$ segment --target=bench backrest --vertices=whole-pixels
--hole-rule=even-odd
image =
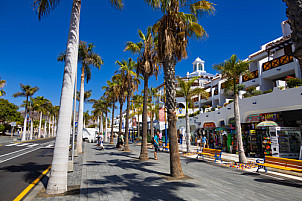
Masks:
[[[265,163],[267,163],[275,165],[283,166],[292,168],[301,169],[302,169],[302,160],[289,159],[285,158],[275,157],[269,156],[265,156]]]
[[[217,149],[205,148],[203,150],[204,153],[215,154],[220,154],[222,150]]]

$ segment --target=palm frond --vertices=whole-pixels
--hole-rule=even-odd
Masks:
[[[51,11],[52,10],[56,8],[60,1],[61,0],[34,0],[33,6],[36,11],[37,15],[38,15],[38,19],[41,20],[42,18],[43,17],[48,15]]]

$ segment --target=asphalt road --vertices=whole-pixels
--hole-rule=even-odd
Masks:
[[[51,163],[53,152],[53,146],[54,138],[24,143],[6,145],[0,147],[0,201],[9,201],[13,200],[30,184],[48,167]]]

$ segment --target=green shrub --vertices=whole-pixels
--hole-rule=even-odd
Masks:
[[[211,111],[215,111],[215,108],[211,108]]]
[[[149,133],[147,136],[147,142],[150,143],[151,143],[151,135]]]
[[[254,92],[253,90],[251,94],[255,96],[260,95],[262,94],[261,90],[254,90]]]
[[[252,94],[252,92],[256,90],[256,87],[255,86],[252,86],[248,87],[244,90],[248,91],[246,92]]]
[[[252,97],[253,95],[249,93],[246,93],[242,95],[244,98]]]
[[[231,100],[228,102],[229,104],[233,102],[235,100]]]
[[[263,94],[271,93],[273,90],[271,89],[268,90],[263,92]]]
[[[200,110],[197,111],[191,114],[189,114],[189,117],[192,117],[197,115],[200,114]]]
[[[290,89],[291,88],[299,86],[302,86],[302,79],[296,78],[288,78],[286,79],[287,85]]]
[[[178,119],[182,119],[186,117],[185,116],[178,116]]]
[[[4,132],[5,130],[5,126],[2,124],[0,124],[0,132]]]

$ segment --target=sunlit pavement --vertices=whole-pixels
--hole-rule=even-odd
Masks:
[[[105,144],[105,150],[96,150],[95,144],[88,143],[84,143],[84,153],[77,157],[74,172],[68,174],[69,178],[68,182],[71,189],[69,193],[74,195],[50,197],[44,197],[40,195],[31,195],[31,200],[301,200],[302,186],[302,182],[276,177],[268,176],[226,167],[209,161],[197,160],[195,158],[181,157],[182,168],[187,178],[183,180],[169,180],[169,154],[168,152],[159,152],[158,155],[159,160],[154,160],[153,155],[153,149],[148,149],[150,161],[142,161],[138,160],[140,150],[140,146],[130,144],[131,152],[123,152],[114,148],[116,146]],[[35,193],[44,188],[41,184],[35,189]]]

